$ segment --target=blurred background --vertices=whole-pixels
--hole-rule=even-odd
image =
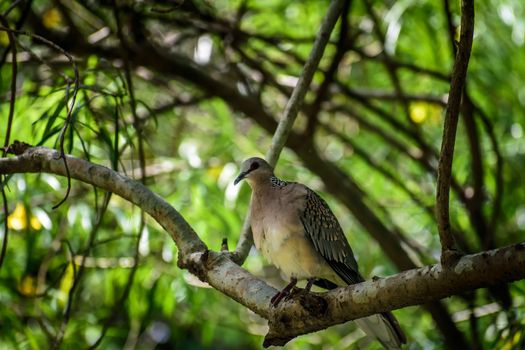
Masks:
[[[36,145],[61,147],[60,134],[75,92],[75,65],[79,76],[76,100],[62,144],[65,152],[114,169],[143,182],[177,209],[211,249],[219,250],[224,237],[234,249],[249,202],[249,186],[232,186],[243,158],[264,155],[288,98],[297,81],[330,1],[324,0],[161,1],[21,0],[0,2],[2,26],[40,35],[49,42],[23,32],[10,37],[0,29],[0,135],[3,140],[7,132],[14,61],[9,47],[16,46],[16,101],[10,137]],[[444,115],[460,20],[460,1],[390,1],[354,0],[345,3],[345,16],[338,22],[275,173],[283,179],[302,182],[322,194],[339,218],[365,277],[381,276],[439,261],[440,247],[434,215],[436,175]],[[4,178],[9,212],[7,219],[9,241],[0,274],[0,347],[4,349],[83,348],[118,349],[260,349],[267,322],[177,267],[177,247],[162,228],[126,201],[74,180],[68,199],[56,209],[52,209],[65,195],[68,180],[47,174],[21,174]],[[459,246],[466,252],[477,252],[525,240],[525,140],[523,136],[525,100],[525,4],[520,0],[477,1],[474,41],[457,136],[451,195],[451,221]],[[520,349],[524,347],[525,285],[523,281],[455,296],[439,302],[395,311],[409,339],[408,349]],[[350,323],[294,339],[286,349],[380,349]],[[279,288],[285,282],[253,249],[243,267]],[[59,48],[74,56],[70,61]]]

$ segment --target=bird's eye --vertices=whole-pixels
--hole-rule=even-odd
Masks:
[[[252,171],[258,168],[259,168],[259,163],[257,162],[253,162],[250,167],[250,171]]]

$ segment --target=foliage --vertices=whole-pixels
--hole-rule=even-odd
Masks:
[[[65,151],[140,179],[144,171],[146,185],[169,202],[183,215],[209,247],[219,250],[224,237],[233,249],[247,209],[249,190],[232,185],[242,158],[267,152],[272,133],[309,51],[329,1],[125,1],[107,2],[91,0],[20,1],[5,17],[11,28],[17,27],[45,37],[74,55],[80,74],[80,88],[64,138]],[[351,1],[347,27],[339,22],[307,98],[288,145],[275,170],[282,178],[300,181],[321,192],[339,217],[365,276],[388,275],[401,268],[383,253],[382,241],[363,222],[360,213],[345,201],[363,201],[391,233],[396,233],[414,264],[435,262],[441,252],[433,210],[435,199],[435,172],[453,57],[449,29],[443,1],[372,1],[373,14],[363,1]],[[60,344],[62,348],[87,347],[97,343],[102,349],[139,348],[259,348],[266,322],[176,267],[176,247],[162,228],[124,200],[74,181],[67,201],[55,210],[51,208],[65,196],[67,180],[44,174],[15,175],[6,179],[9,237],[7,254],[0,271],[0,339],[3,348],[39,349]],[[475,36],[466,89],[470,105],[464,101],[457,138],[453,174],[458,187],[452,192],[451,219],[461,248],[473,252],[522,241],[525,228],[524,143],[525,71],[525,6],[518,0],[476,2]],[[36,145],[57,146],[72,98],[73,67],[58,50],[30,36],[17,35],[17,93],[11,137]],[[481,290],[445,301],[450,313],[469,342],[486,348],[517,349],[524,345],[524,281],[503,288],[502,294]],[[395,312],[409,335],[410,349],[442,348],[447,335],[437,331],[430,313],[419,307]],[[348,324],[293,340],[289,349],[344,349],[356,344],[368,346],[361,332]],[[6,31],[1,31],[0,99],[1,135],[5,135],[8,122],[12,63]],[[279,286],[284,282],[253,250],[243,267]],[[346,190],[334,191],[330,170],[333,166],[359,187],[360,198],[351,197]],[[452,25],[459,25],[459,3],[454,2],[451,9]],[[508,293],[513,303],[509,310],[502,310]],[[0,12],[5,14],[12,3],[1,2]]]

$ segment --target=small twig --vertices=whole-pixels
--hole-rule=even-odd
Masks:
[[[468,140],[471,151],[470,152],[472,160],[471,164],[473,179],[473,186],[474,192],[472,197],[467,199],[465,206],[468,212],[470,220],[479,238],[482,247],[489,250],[493,245],[494,233],[487,223],[483,211],[484,196],[483,192],[484,184],[484,175],[483,158],[481,154],[480,142],[476,124],[474,118],[474,114],[476,107],[468,93],[466,83],[463,89],[463,93],[462,114],[464,118],[465,127]],[[449,0],[443,0],[443,6],[447,23],[449,42],[451,46],[452,55],[455,57],[457,53],[457,44],[455,40],[455,36],[457,28],[454,23]]]
[[[1,269],[6,253],[8,241],[8,211],[7,198],[5,192],[5,186],[1,185],[1,192],[3,204],[4,214],[4,237],[3,237],[1,249],[0,254],[0,269]]]
[[[13,1],[10,6],[6,9],[2,15],[0,15],[1,16],[5,18],[7,16],[8,16],[11,11],[18,6],[18,4],[22,2],[24,0],[15,0],[17,1]]]
[[[338,40],[336,46],[336,51],[327,70],[324,74],[324,79],[316,92],[314,101],[308,109],[307,116],[307,125],[304,134],[306,138],[312,138],[318,123],[319,112],[320,112],[323,104],[329,97],[329,89],[333,83],[334,79],[337,78],[337,71],[341,62],[345,56],[351,44],[348,43],[348,37],[349,23],[348,18],[351,4],[351,0],[346,0],[342,10],[341,23]],[[351,38],[352,43],[355,38],[355,36]]]
[[[71,179],[68,165],[66,159],[64,150],[65,132],[70,121],[70,113],[71,109],[70,109],[68,104],[69,96],[70,82],[67,82],[65,97],[66,102],[65,104],[67,113],[67,117],[59,135],[60,154],[60,158],[63,160],[65,169],[67,173],[67,184],[66,193],[60,202],[53,206],[52,209],[57,209],[60,205],[64,203],[68,197],[70,193],[71,187]]]
[[[380,27],[380,21],[369,0],[364,0],[364,4],[371,19],[374,24],[373,28],[375,35],[383,48],[381,54],[384,58],[382,61],[387,71],[393,86],[396,95],[404,111],[406,117],[413,130],[417,133],[420,133],[417,125],[410,116],[409,104],[405,96],[404,90],[401,84],[399,76],[395,65],[391,63],[391,59],[389,54],[386,49],[385,41],[385,37]]]
[[[273,136],[271,145],[266,155],[266,159],[271,166],[275,167],[280,154],[292,129],[295,120],[301,107],[312,80],[330,37],[332,31],[341,13],[346,0],[333,0],[322,23],[307,61],[304,66],[303,71],[284,110],[282,117]],[[245,260],[251,246],[252,236],[248,219],[246,218],[238,245],[234,254],[235,261],[240,264]]]
[[[438,168],[437,186],[436,207],[438,227],[442,249],[442,254],[441,258],[443,265],[447,266],[452,262],[455,254],[451,255],[455,248],[455,240],[451,233],[449,206],[449,200],[453,157],[455,142],[461,99],[466,78],[473,38],[474,20],[474,9],[473,0],[462,0],[461,31],[461,37],[453,69],[449,95],[448,106],[445,117],[443,136]]]
[[[248,209],[248,213],[245,217],[238,242],[235,251],[232,255],[232,259],[236,264],[242,265],[248,254],[253,244],[253,237],[251,229],[250,217],[249,212],[250,214],[250,209]]]
[[[118,101],[119,99],[115,97],[114,99],[115,105],[114,126],[114,144],[113,142],[114,157],[112,160],[112,166],[113,170],[117,171],[118,169],[118,163],[120,158],[119,149],[119,137],[120,133],[119,116],[120,115],[119,110],[119,105]]]
[[[34,59],[44,65],[48,67],[54,73],[61,76],[64,80],[64,81],[68,82],[70,78],[69,77],[68,75],[59,70],[58,66],[48,61],[47,61],[34,52],[32,48],[28,46],[23,44],[22,42],[18,41],[18,45]],[[88,88],[84,86],[83,89],[87,90],[90,88]]]
[[[145,181],[145,158],[144,145],[142,133],[143,132],[142,123],[137,114],[136,107],[137,106],[133,87],[133,81],[131,73],[131,67],[129,57],[130,51],[125,39],[122,29],[119,12],[117,7],[115,7],[113,12],[117,27],[117,35],[119,39],[123,54],[125,73],[125,79],[130,101],[130,107],[132,115],[132,120],[133,126],[137,134],[139,164],[141,171],[140,180],[144,185]]]
[[[418,196],[418,195],[409,189],[403,179],[397,176],[393,171],[373,160],[365,150],[359,146],[349,137],[342,132],[338,131],[335,127],[327,123],[321,123],[321,127],[350,147],[358,157],[362,159],[368,166],[383,176],[410,197],[411,200],[420,207],[433,219],[435,218],[433,207],[424,203]]]
[[[117,26],[117,33],[123,53],[124,61],[126,86],[129,94],[133,125],[137,134],[139,161],[139,165],[141,170],[140,177],[141,184],[145,184],[145,158],[142,133],[142,125],[136,111],[136,102],[134,94],[129,57],[129,50],[126,44],[121,25],[118,9],[114,7],[114,15]],[[93,350],[99,346],[106,334],[109,328],[114,322],[119,312],[127,298],[132,287],[139,264],[140,253],[139,248],[144,229],[145,223],[144,211],[141,209],[141,216],[137,241],[135,248],[134,263],[121,296],[115,304],[109,317],[104,322],[100,336],[88,349]],[[114,149],[115,154],[118,154],[118,148]],[[118,124],[118,119],[115,123]]]
[[[437,153],[430,144],[428,144],[420,134],[413,128],[408,127],[393,115],[384,109],[370,101],[370,100],[362,95],[355,93],[355,90],[351,89],[341,82],[337,82],[337,85],[341,92],[360,104],[365,108],[382,118],[386,122],[391,125],[393,130],[402,133],[415,142],[420,148],[425,160],[428,161],[438,157]]]
[[[14,35],[11,31],[7,31],[8,38],[12,56],[12,71],[10,91],[10,100],[7,125],[2,156],[2,158],[6,156],[9,144],[12,125],[13,122],[16,97],[17,61],[17,53],[16,40]],[[0,252],[0,268],[1,270],[6,253],[9,233],[8,220],[8,216],[9,212],[5,188],[3,184],[4,180],[3,174],[0,178],[1,193],[2,197],[4,213],[4,235]],[[0,22],[4,27],[9,27],[9,24],[4,16],[0,15]]]
[[[55,231],[55,235],[48,251],[44,258],[43,258],[38,270],[37,277],[37,283],[36,292],[41,294],[42,296],[46,295],[49,289],[56,284],[66,270],[67,264],[65,266],[61,274],[60,278],[54,281],[51,285],[44,289],[48,271],[50,270],[51,261],[63,247],[62,240],[66,233],[66,226],[67,218],[63,217],[58,224],[58,228]]]
[[[439,71],[423,67],[413,63],[400,61],[393,57],[391,57],[389,62],[397,68],[405,69],[411,71],[415,73],[419,73],[436,79],[440,81],[446,82],[450,82],[450,76]],[[362,48],[352,47],[351,50],[358,54],[360,58],[373,61],[375,60],[384,61],[385,57],[381,54],[373,55],[366,53]]]
[[[346,0],[335,0],[332,1],[318,33],[309,57],[303,68],[303,73],[300,77],[285,108],[284,112],[272,139],[272,143],[266,155],[266,159],[270,165],[274,167],[290,133],[296,117],[301,107],[313,77],[336,22],[340,15]]]
[[[394,93],[388,91],[367,89],[349,89],[356,98],[359,96],[364,99],[374,99],[386,101],[396,101],[399,97]],[[412,102],[424,102],[437,105],[441,107],[445,107],[447,102],[448,96],[445,95],[439,96],[428,94],[415,94],[405,93],[403,97],[406,100]]]
[[[478,319],[474,312],[475,308],[475,297],[476,291],[473,291],[471,297],[468,301],[468,306],[470,310],[469,325],[470,327],[471,337],[473,344],[473,350],[482,350],[483,348],[480,340],[482,337],[480,336]]]
[[[8,23],[4,16],[0,15],[0,23],[7,28],[6,32],[8,37],[9,43],[11,49],[12,59],[12,72],[10,90],[10,98],[9,111],[6,132],[4,142],[4,146],[3,157],[5,157],[7,148],[10,142],[10,137],[14,115],[15,104],[16,100],[16,90],[17,68],[18,68],[17,61],[17,53],[16,40],[15,36],[10,28]]]
[[[495,172],[496,186],[495,185],[492,214],[489,225],[487,229],[494,234],[497,227],[497,222],[499,218],[501,211],[502,200],[505,187],[504,185],[503,172],[503,166],[504,160],[500,150],[498,140],[494,132],[494,129],[489,118],[481,108],[475,107],[476,111],[479,115],[485,129],[485,131],[488,135],[491,145],[496,157],[496,168]]]
[[[94,244],[97,233],[102,223],[104,215],[106,212],[112,193],[110,192],[106,192],[104,197],[103,204],[98,212],[95,224],[91,230],[90,234],[89,234],[87,246],[82,254],[80,264],[78,271],[76,269],[76,264],[74,260],[75,253],[67,240],[64,240],[68,246],[71,256],[71,261],[74,271],[74,276],[73,283],[69,291],[66,307],[58,332],[54,340],[53,339],[52,349],[58,349],[62,343],[65,332],[70,319],[73,305],[74,297],[80,285],[85,269],[85,262]],[[67,168],[65,168],[67,176],[70,176]]]
[[[141,211],[141,216],[138,235],[137,240],[135,247],[134,258],[134,264],[132,267],[122,293],[120,297],[114,305],[112,309],[110,314],[104,322],[103,327],[101,333],[99,337],[88,349],[93,350],[97,348],[100,344],[107,333],[110,326],[114,323],[116,318],[119,314],[123,307],[124,303],[128,297],[132,287],[137,270],[139,266],[140,254],[139,249],[145,225],[145,220],[144,211]]]
[[[69,171],[65,155],[64,147],[65,133],[71,121],[73,111],[79,87],[79,75],[78,68],[71,54],[66,51],[55,43],[39,35],[25,31],[11,29],[3,23],[0,29],[12,34],[28,36],[41,42],[53,48],[63,54],[69,61],[73,67],[74,75],[73,83],[74,85],[73,93],[65,121],[59,136],[60,153],[60,157],[63,161],[68,174],[67,178],[68,184],[65,196],[59,203],[52,207],[54,210],[66,201],[71,189],[71,180],[69,175]],[[68,95],[66,92],[66,107],[67,105]],[[69,88],[70,82],[69,80],[67,83]]]
[[[23,7],[20,12],[22,12],[21,13],[18,19],[15,24],[15,29],[19,30],[23,25],[27,18],[30,12],[32,3],[32,0],[27,0],[29,1],[25,1],[25,3]],[[7,47],[0,58],[0,66],[1,68],[4,64],[6,60],[8,52],[12,45],[8,45]],[[7,17],[11,10],[15,8],[15,4],[16,6],[20,1],[18,0],[14,2],[13,2],[9,9],[4,12],[4,17]],[[18,44],[21,46],[19,42]]]
[[[345,116],[358,122],[363,129],[367,130],[372,134],[386,142],[391,147],[398,150],[403,156],[407,156],[424,169],[431,173],[435,173],[435,169],[429,161],[423,156],[423,152],[418,148],[414,147],[411,151],[408,146],[401,141],[396,136],[391,135],[391,131],[386,131],[376,123],[371,121],[365,115],[361,114],[355,109],[351,108],[348,104],[340,105],[334,105],[328,107],[328,112],[337,112],[341,113]],[[400,131],[396,128],[391,128],[390,130]]]
[[[494,248],[494,237],[493,232],[488,231],[487,223],[483,211],[483,207],[485,200],[484,187],[485,189],[484,178],[484,164],[480,141],[480,137],[474,114],[475,107],[467,92],[466,86],[464,87],[461,113],[465,127],[471,158],[471,170],[473,195],[469,197],[468,202],[466,206],[472,226],[476,233],[483,249],[489,249]]]
[[[228,239],[227,238],[223,238],[222,242],[221,243],[221,249],[219,250],[223,251],[227,251],[225,252],[229,251],[228,243]]]
[[[444,8],[445,16],[447,20],[447,26],[448,30],[449,42],[451,45],[452,52],[455,57],[457,51],[455,39],[456,27],[453,20],[452,12],[450,6],[450,1],[448,0],[443,0],[443,4]]]

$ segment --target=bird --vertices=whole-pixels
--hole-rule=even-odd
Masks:
[[[234,181],[235,186],[244,179],[252,189],[249,215],[254,243],[258,251],[290,279],[290,283],[271,298],[271,306],[276,307],[282,299],[290,296],[298,280],[308,280],[304,291],[309,291],[313,284],[326,289],[332,289],[365,281],[358,271],[358,265],[351,248],[336,217],[325,201],[314,191],[301,183],[284,181],[275,176],[273,169],[263,158],[253,157],[243,161],[239,174]],[[369,336],[376,339],[387,349],[400,349],[406,342],[406,337],[394,315],[390,311],[355,320],[359,327]]]

